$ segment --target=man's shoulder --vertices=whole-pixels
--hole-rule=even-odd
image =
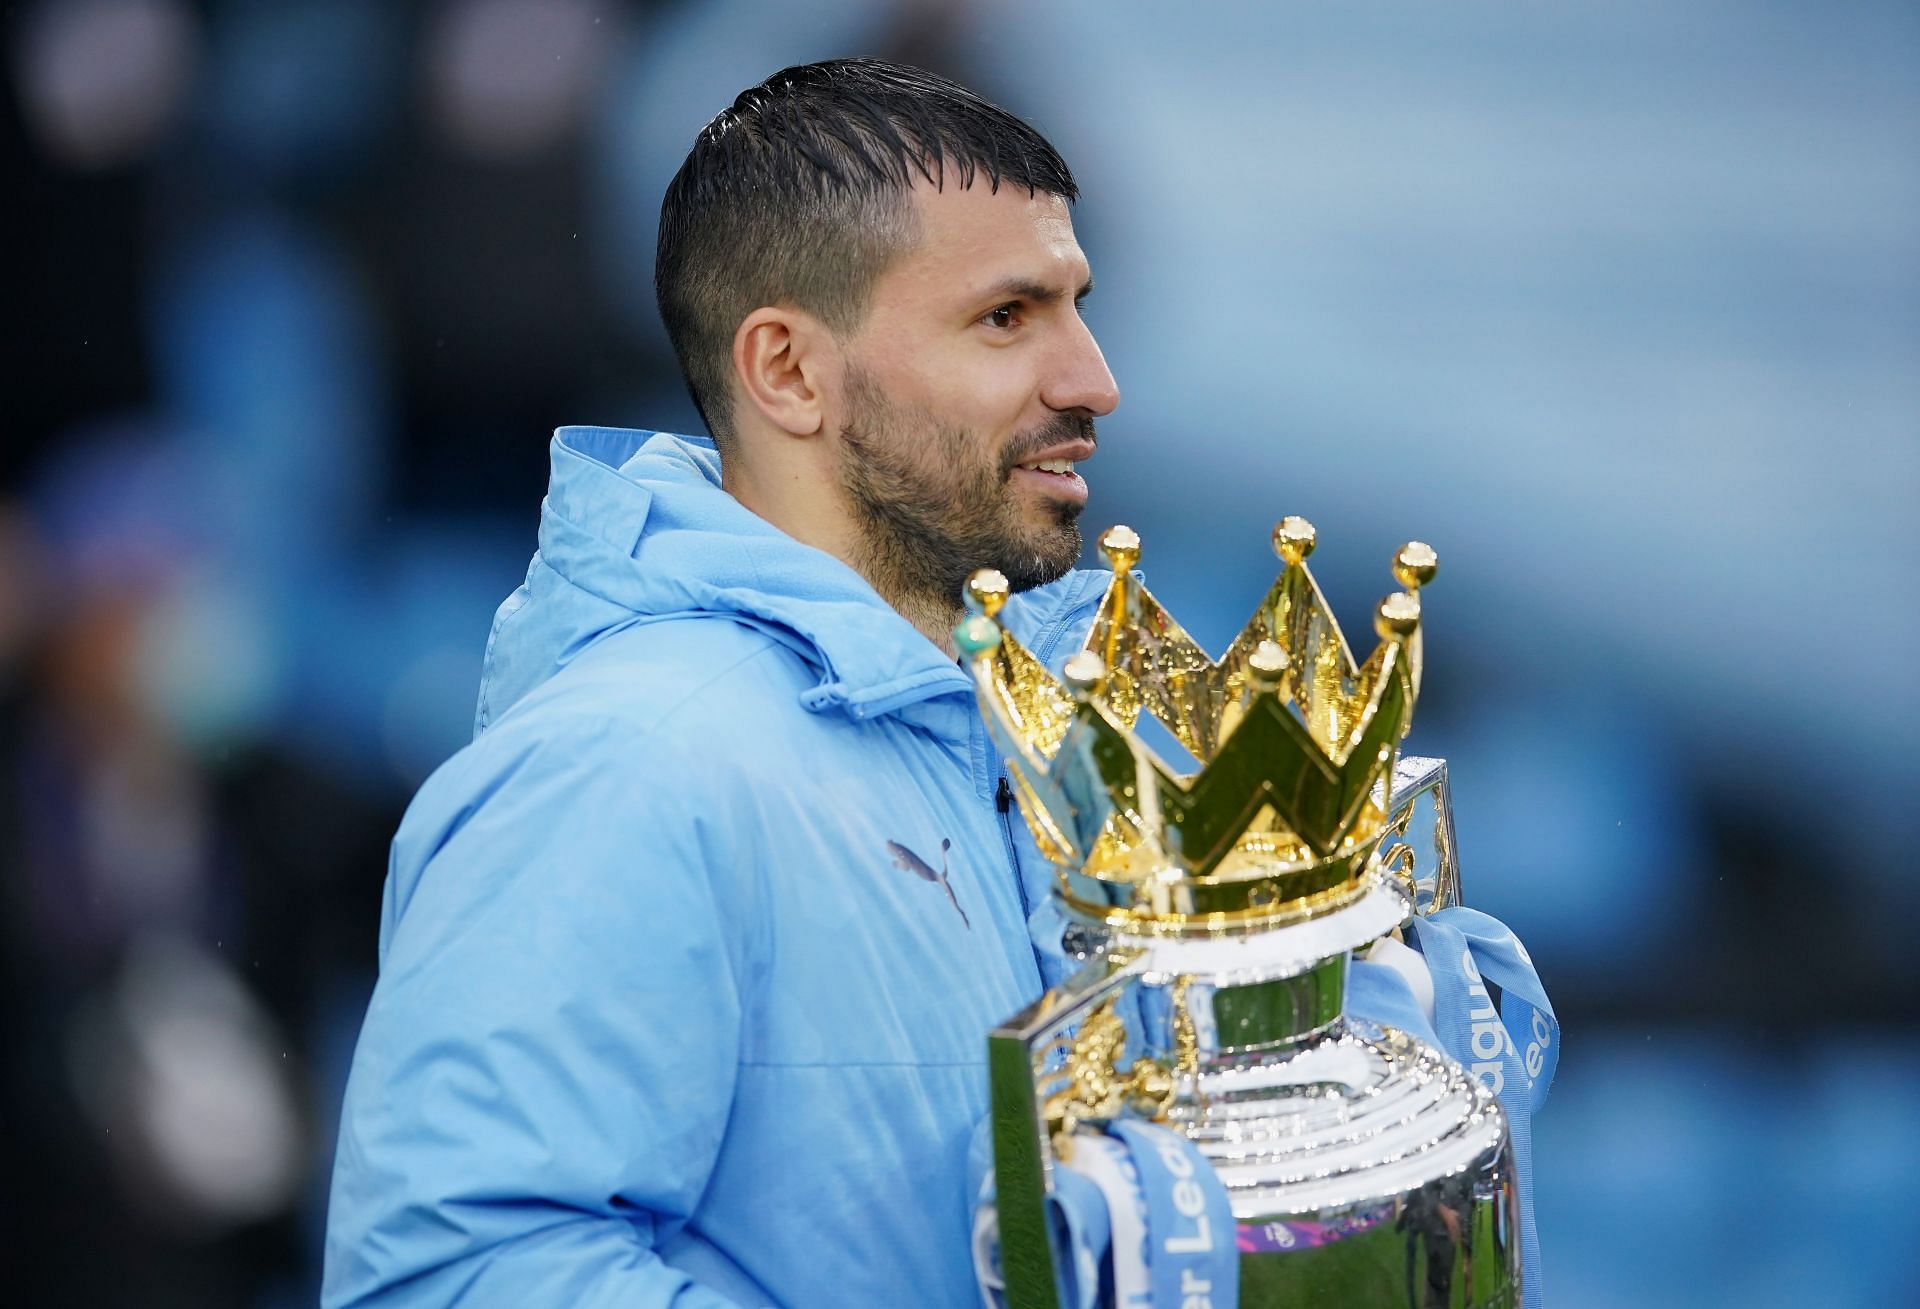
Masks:
[[[563,795],[595,802],[612,794],[654,813],[673,809],[693,796],[712,798],[717,779],[730,768],[729,742],[750,733],[763,747],[781,735],[780,719],[788,715],[795,732],[808,715],[798,697],[812,682],[799,658],[771,636],[726,620],[692,620],[645,623],[605,635],[525,696],[437,769],[416,794],[403,827],[429,833],[432,844],[485,808],[514,808],[531,792],[551,806]]]

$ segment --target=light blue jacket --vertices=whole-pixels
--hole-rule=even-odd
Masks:
[[[973,1304],[965,1151],[986,1105],[985,1032],[1034,998],[1043,985],[1026,919],[1047,870],[1014,867],[1013,816],[997,811],[998,762],[976,714],[970,679],[842,563],[779,532],[718,489],[718,460],[706,442],[620,430],[567,427],[552,442],[553,478],[527,583],[501,607],[486,653],[475,740],[424,784],[394,841],[381,925],[381,969],[347,1088],[331,1201],[324,1299],[327,1306],[847,1306]],[[1075,574],[1009,604],[1014,629],[1055,663],[1091,619],[1105,575]],[[889,846],[903,846],[946,880],[927,880]]]
[[[785,536],[718,489],[718,459],[705,441],[613,429],[564,428],[554,437],[552,481],[527,582],[501,607],[486,652],[475,739],[425,783],[395,837],[381,923],[381,968],[346,1093],[328,1223],[326,1306],[676,1307],[973,1305],[967,1145],[986,1109],[985,1033],[1038,995],[1044,979],[1028,918],[1045,925],[1048,872],[1018,819],[995,805],[1001,766],[981,727],[969,678],[841,562]],[[1107,575],[1081,572],[1009,602],[1004,618],[1041,658],[1057,666],[1089,625]]]

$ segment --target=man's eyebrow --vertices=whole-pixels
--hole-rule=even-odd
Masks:
[[[1042,304],[1058,301],[1066,296],[1064,289],[1056,286],[1050,287],[1026,277],[1016,276],[1001,281],[986,289],[982,295],[983,299],[1005,300],[1020,299]],[[1090,276],[1073,294],[1076,301],[1083,299],[1091,293],[1094,287],[1094,280]]]

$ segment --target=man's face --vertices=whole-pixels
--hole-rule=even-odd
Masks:
[[[955,601],[967,576],[978,567],[999,567],[1018,591],[1056,579],[1073,566],[1081,550],[1078,520],[1088,489],[1076,466],[1094,451],[1093,419],[1117,405],[1117,387],[1077,305],[1091,285],[1088,264],[1075,239],[1065,200],[977,180],[970,188],[914,189],[920,240],[876,281],[866,321],[847,343],[847,392],[840,439],[842,485],[857,516],[869,571],[905,593]]]

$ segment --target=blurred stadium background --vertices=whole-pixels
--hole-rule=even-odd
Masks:
[[[1079,229],[1101,282],[1089,310],[1125,397],[1103,431],[1089,524],[1139,527],[1154,585],[1218,649],[1272,574],[1265,532],[1286,511],[1319,524],[1318,571],[1337,604],[1365,605],[1406,535],[1438,547],[1426,699],[1412,746],[1453,758],[1467,893],[1529,941],[1565,1024],[1565,1058],[1535,1136],[1549,1302],[1557,1306],[1920,1304],[1909,1181],[1920,1156],[1920,990],[1909,943],[1920,798],[1913,663],[1920,479],[1920,10],[1909,2],[1292,3],[484,0],[69,0],[7,9],[4,183],[10,240],[0,490],[0,861],[4,861],[3,1296],[15,1305],[310,1306],[339,1092],[372,974],[385,842],[413,786],[466,738],[490,613],[525,569],[555,424],[693,425],[654,314],[649,279],[658,196],[696,130],[739,89],[786,63],[876,53],[948,71],[1034,120],[1080,173]]]

